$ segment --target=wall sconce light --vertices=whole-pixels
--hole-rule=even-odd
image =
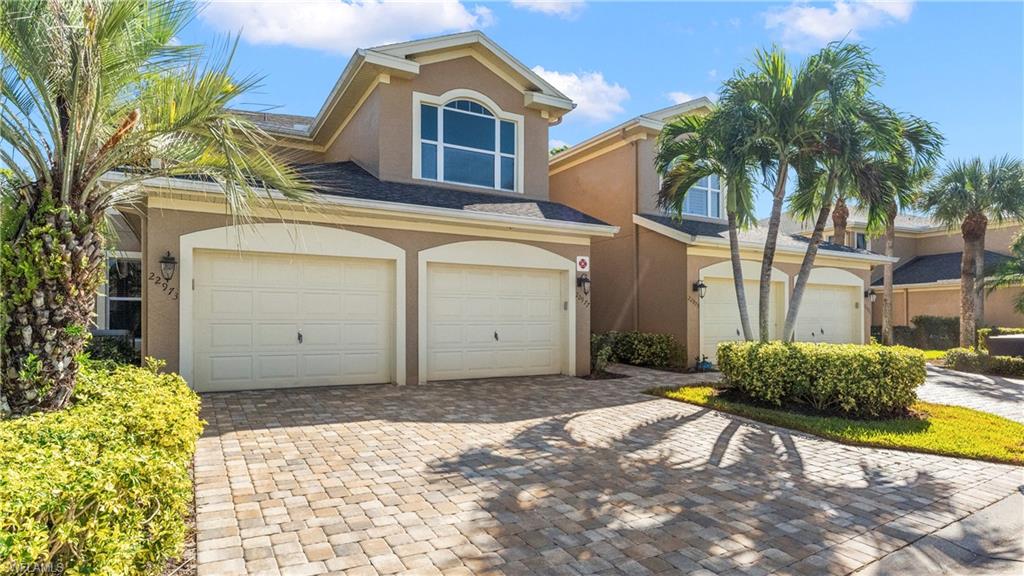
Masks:
[[[582,289],[583,295],[590,295],[590,287],[591,281],[589,277],[586,273],[584,273],[577,277],[576,282],[577,287]]]
[[[693,291],[698,293],[700,299],[702,299],[706,296],[707,286],[702,279],[694,283],[692,287]]]
[[[864,296],[870,303],[874,303],[876,299],[877,295],[874,290],[867,290],[864,292]]]
[[[166,281],[170,281],[174,277],[177,261],[174,256],[173,257],[168,250],[165,255],[159,260],[161,275]]]

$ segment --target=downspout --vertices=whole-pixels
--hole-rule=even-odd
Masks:
[[[640,313],[639,298],[639,240],[640,228],[638,224],[634,223],[634,237],[633,244],[634,256],[633,265],[634,281],[633,290],[634,312],[634,331],[640,331],[639,317]],[[633,141],[634,153],[634,192],[631,219],[638,211],[640,188],[640,182],[639,175],[640,167],[639,140]]]

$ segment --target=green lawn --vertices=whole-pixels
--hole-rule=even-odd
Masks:
[[[946,350],[922,350],[926,361],[945,360]]]
[[[1015,464],[1024,464],[1024,425],[1001,417],[966,408],[919,402],[913,404],[913,410],[923,417],[882,420],[864,420],[812,415],[756,406],[718,396],[719,390],[709,387],[683,387],[676,389],[661,389],[652,391],[654,395],[710,408],[779,426],[802,431],[845,444],[880,447]]]

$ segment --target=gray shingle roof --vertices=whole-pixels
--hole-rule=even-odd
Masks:
[[[962,252],[949,253],[920,256],[911,259],[893,271],[893,285],[930,283],[947,280],[955,280],[961,277],[961,266]],[[985,271],[990,271],[1008,259],[1008,256],[993,252],[985,251]],[[873,282],[872,286],[881,286],[883,282],[882,278]]]
[[[642,217],[691,235],[728,240],[728,225],[724,222],[713,222],[701,220],[683,219],[677,219],[667,215],[651,214],[641,214]],[[799,235],[780,232],[777,241],[777,246],[805,249],[810,239]],[[738,235],[741,242],[757,243],[763,245],[767,237],[767,227],[758,227],[746,230],[741,230]],[[873,255],[871,251],[825,242],[821,242],[818,251],[850,254]]]
[[[233,112],[250,120],[258,126],[269,132],[297,135],[308,136],[311,129],[314,117],[299,115],[234,110]]]
[[[352,162],[299,165],[298,169],[308,180],[317,186],[320,193],[329,195],[395,203],[531,218],[539,220],[602,225],[606,223],[563,204],[495,193],[462,191],[438,186],[382,181]]]

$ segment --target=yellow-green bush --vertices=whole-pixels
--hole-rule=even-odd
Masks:
[[[923,354],[919,350],[897,346],[891,347],[845,344],[727,342],[719,345],[717,355],[720,369],[729,384],[754,401],[771,405],[804,404],[818,411],[860,417],[880,417],[904,412],[916,399],[916,388],[925,380],[925,366]]]
[[[202,425],[199,415],[199,399],[178,375],[157,373],[155,364],[147,368],[86,362],[83,367],[71,406],[64,410],[0,422],[0,573],[15,572],[32,565],[69,574],[136,574],[159,573],[167,559],[179,555],[186,532],[185,520],[192,492],[188,468]]]
[[[961,348],[956,348],[946,352],[945,366],[954,370],[987,374],[1019,378],[1024,376],[1024,358],[1008,356],[991,356],[987,352]]]
[[[592,365],[595,369],[598,362],[617,362],[639,366],[662,368],[680,365],[685,357],[684,349],[672,335],[666,334],[635,332],[621,332],[614,331],[603,334],[592,334]]]

